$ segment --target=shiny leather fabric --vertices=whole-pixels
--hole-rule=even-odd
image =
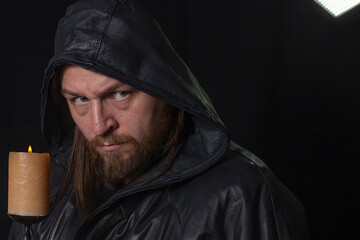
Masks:
[[[190,71],[171,46],[155,21],[135,1],[117,0],[82,0],[69,7],[65,16],[60,21],[55,42],[55,55],[50,61],[45,76],[42,91],[42,130],[51,153],[51,199],[55,199],[63,182],[68,159],[71,151],[73,134],[73,124],[65,102],[60,94],[58,83],[53,81],[55,69],[64,64],[75,64],[90,70],[107,75],[150,94],[178,108],[185,110],[191,117],[194,127],[178,147],[175,162],[167,172],[159,178],[147,184],[139,184],[151,179],[158,174],[167,159],[161,159],[138,179],[115,192],[108,191],[104,200],[91,214],[87,219],[82,220],[71,188],[52,209],[48,218],[30,227],[35,239],[162,239],[166,240],[177,239],[218,239],[307,240],[308,236],[304,212],[302,205],[273,174],[262,161],[230,140],[227,131],[213,107],[208,97]],[[9,239],[24,239],[24,226],[14,223],[11,230]]]

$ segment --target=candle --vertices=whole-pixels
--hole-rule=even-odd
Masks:
[[[32,153],[31,146],[29,146],[28,152],[9,152],[9,170],[8,193],[8,213],[13,215],[24,216],[47,216],[50,210],[50,188],[49,184],[50,174],[50,155],[47,153]]]

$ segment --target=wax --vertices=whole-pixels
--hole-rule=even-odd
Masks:
[[[22,216],[47,216],[50,210],[50,193],[49,195],[50,189],[49,183],[50,175],[50,155],[47,153],[37,153],[15,152],[9,152],[9,170],[8,193],[8,213],[10,214]]]

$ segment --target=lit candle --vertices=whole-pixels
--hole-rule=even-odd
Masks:
[[[8,213],[13,215],[24,216],[44,216],[48,215],[50,208],[49,200],[50,198],[50,188],[49,184],[50,174],[50,155],[47,153],[33,153],[30,145],[28,152],[9,152],[9,170],[8,193]]]

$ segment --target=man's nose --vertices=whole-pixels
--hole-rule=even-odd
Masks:
[[[117,122],[113,115],[113,113],[108,105],[100,100],[92,103],[91,108],[92,126],[94,134],[98,136],[104,136],[108,134],[110,132],[118,127],[118,123]]]

